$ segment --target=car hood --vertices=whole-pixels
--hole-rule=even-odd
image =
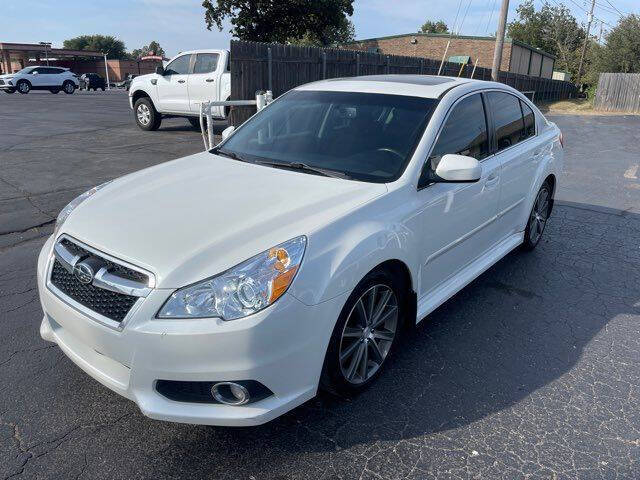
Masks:
[[[76,208],[63,225],[62,231],[83,242],[113,256],[152,271],[156,276],[156,283],[159,288],[177,288],[219,273],[269,248],[294,237],[308,234],[359,206],[387,192],[385,185],[325,177],[246,163],[203,152],[125,176],[109,184]]]

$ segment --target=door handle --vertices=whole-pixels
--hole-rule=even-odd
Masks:
[[[214,82],[214,79],[210,78],[206,79],[206,82]]]
[[[179,80],[178,79],[178,83],[185,83],[185,80],[181,80],[183,79]]]
[[[493,174],[489,176],[485,182],[485,187],[490,188],[491,188],[497,185],[500,177],[496,174]]]

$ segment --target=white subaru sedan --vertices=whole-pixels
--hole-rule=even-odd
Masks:
[[[38,283],[44,315],[40,330],[42,338],[54,342],[84,371],[110,389],[136,402],[145,416],[168,421],[235,426],[263,424],[313,397],[321,389],[348,395],[362,391],[380,375],[403,335],[411,335],[411,327],[517,246],[529,251],[538,245],[551,210],[563,158],[562,133],[522,94],[503,84],[445,77],[384,75],[323,81],[294,88],[252,117],[214,149],[149,168],[93,188],[68,204],[58,217],[54,235],[45,244],[38,260]]]

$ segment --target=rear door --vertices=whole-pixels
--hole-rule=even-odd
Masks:
[[[188,80],[191,64],[191,54],[184,54],[176,58],[166,66],[164,75],[159,77],[157,82],[158,100],[158,107],[162,112],[185,113],[190,113],[189,102]]]
[[[424,177],[428,169],[434,170],[444,154],[458,154],[474,157],[482,163],[482,175],[477,183],[435,183],[425,186],[418,191],[419,201],[424,204],[419,215],[422,234],[420,276],[420,296],[425,297],[450,280],[467,265],[479,257],[497,243],[495,221],[499,197],[500,175],[500,163],[490,152],[489,123],[482,94],[474,93],[461,98],[451,108],[423,170]]]
[[[535,126],[535,116],[527,104],[514,95],[506,92],[496,91],[491,91],[486,94],[493,119],[495,136],[496,156],[499,160],[502,168],[502,178],[498,208],[498,222],[500,226],[500,236],[503,238],[524,229],[524,222],[528,214],[525,200],[531,188],[541,156],[537,149]]]
[[[196,53],[193,71],[189,77],[188,82],[190,110],[194,113],[199,113],[201,103],[212,100],[219,100],[217,80],[220,60],[220,55],[217,53]]]

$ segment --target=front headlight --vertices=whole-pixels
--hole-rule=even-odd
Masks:
[[[300,266],[306,246],[306,236],[300,236],[276,246],[249,259],[219,275],[175,291],[165,303],[157,314],[158,318],[193,318],[218,317],[224,320],[232,320],[244,317],[260,311],[273,303],[284,294],[292,282]]]
[[[74,209],[84,201],[91,196],[104,187],[108,185],[112,181],[109,181],[94,187],[75,198],[64,207],[60,212],[56,220],[54,232],[56,236],[59,229],[69,216]]]

